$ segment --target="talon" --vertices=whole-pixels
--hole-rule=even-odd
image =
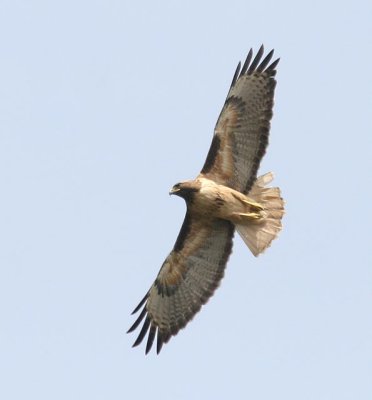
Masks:
[[[245,217],[251,219],[261,219],[262,217],[262,215],[258,213],[238,213],[236,214],[240,217]]]
[[[251,206],[257,208],[258,210],[262,210],[265,208],[260,204],[251,200],[245,200],[244,198],[243,202],[250,205]]]

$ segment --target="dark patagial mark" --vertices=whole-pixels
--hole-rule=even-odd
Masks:
[[[216,135],[214,135],[211,146],[208,153],[205,163],[201,171],[201,173],[205,174],[209,172],[212,168],[214,164],[217,155],[220,148],[221,142],[220,138]]]
[[[190,233],[192,220],[189,212],[187,212],[180,231],[176,240],[173,250],[177,252],[180,252],[183,248],[188,235]]]

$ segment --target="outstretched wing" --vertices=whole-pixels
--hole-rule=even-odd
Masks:
[[[170,338],[186,325],[207,301],[212,295],[222,279],[227,261],[232,249],[232,243],[234,228],[230,222],[218,219],[206,219],[193,217],[191,212],[188,210],[174,248],[164,262],[155,281],[146,295],[133,312],[133,314],[143,308],[139,316],[127,333],[134,331],[144,319],[141,331],[133,346],[139,345],[149,331],[146,348],[146,354],[150,351],[157,333],[157,354],[161,349],[163,344],[168,342]]]
[[[273,53],[272,49],[261,62],[264,50],[262,45],[252,62],[252,48],[249,52],[246,60],[242,68],[239,62],[226,100],[216,125],[212,142],[206,161],[200,175],[244,193],[248,192],[256,178],[260,162],[266,150],[272,113],[274,91],[276,83],[274,78],[279,58],[270,64]]]

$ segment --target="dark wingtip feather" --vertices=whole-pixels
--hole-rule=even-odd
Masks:
[[[264,59],[257,68],[256,70],[259,72],[262,72],[266,68],[270,61],[273,55],[274,51],[275,50],[271,50],[266,56]]]
[[[280,59],[275,60],[273,63],[269,65],[270,62],[274,53],[274,48],[269,52],[261,62],[261,59],[264,53],[264,45],[262,44],[259,49],[252,62],[253,52],[252,47],[249,51],[244,63],[241,69],[240,61],[237,67],[231,84],[230,89],[234,86],[237,80],[245,74],[249,75],[254,73],[255,71],[260,72],[268,72],[270,76],[274,76],[276,72],[275,69]]]
[[[141,301],[137,306],[132,312],[131,315],[132,315],[139,311],[139,309],[143,306],[147,299],[149,295],[149,292],[147,292],[143,299]]]
[[[137,346],[141,343],[149,328],[150,324],[150,320],[148,316],[147,316],[142,328],[139,335],[134,343],[132,347],[136,347]]]
[[[240,76],[244,75],[248,69],[250,63],[253,55],[253,52],[252,47],[249,51],[240,74]]]
[[[230,88],[235,84],[238,78],[241,66],[241,62],[239,62],[236,69],[231,83]]]
[[[156,348],[157,354],[159,354],[162,348],[164,342],[163,340],[163,336],[160,331],[161,330],[158,330],[157,337],[157,350]]]
[[[264,47],[262,44],[254,59],[248,70],[247,74],[250,74],[255,70],[259,63],[261,59],[264,52]]]
[[[278,64],[280,60],[280,58],[277,59],[273,62],[269,66],[266,70],[266,71],[271,72],[273,71],[276,72],[275,69]]]
[[[154,341],[156,330],[156,326],[152,325],[151,325],[149,333],[146,347],[145,354],[149,354],[148,353],[151,349]]]
[[[131,326],[127,332],[127,333],[131,333],[132,332],[136,329],[143,319],[147,311],[145,306],[144,308],[139,316],[132,326]]]

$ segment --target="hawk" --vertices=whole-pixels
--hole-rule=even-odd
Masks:
[[[282,228],[281,220],[284,213],[284,204],[279,188],[267,186],[274,177],[269,173],[257,178],[257,172],[262,158],[266,150],[272,114],[276,69],[279,59],[272,62],[273,49],[263,59],[264,49],[262,45],[254,58],[251,48],[242,67],[240,61],[237,67],[225,102],[215,127],[213,139],[204,165],[197,179],[179,182],[169,192],[185,199],[187,209],[184,221],[172,251],[165,260],[154,282],[142,300],[131,314],[141,311],[137,319],[128,331],[132,332],[144,321],[133,347],[139,345],[147,334],[146,354],[151,350],[156,335],[157,352],[188,323],[213,294],[222,279],[227,262],[232,250],[234,231],[237,231],[253,254],[257,256],[269,246]]]

